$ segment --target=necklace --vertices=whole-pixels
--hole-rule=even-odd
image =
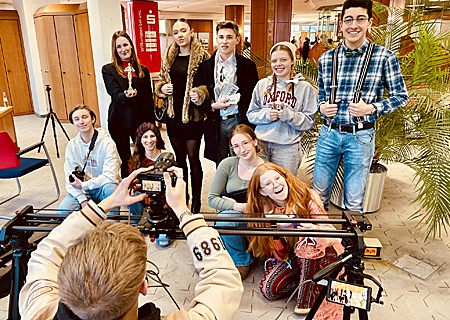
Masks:
[[[252,165],[249,167],[248,167],[245,165],[244,165],[243,161],[239,161],[239,165],[240,164],[246,169],[249,171],[255,169],[260,163],[260,158],[258,158],[256,164]]]

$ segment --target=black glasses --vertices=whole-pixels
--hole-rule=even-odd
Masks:
[[[223,64],[220,71],[219,80],[221,82],[223,82],[225,77],[223,73],[224,69],[224,65]]]
[[[355,22],[359,25],[363,25],[368,19],[368,17],[364,16],[359,16],[355,19],[352,17],[347,17],[342,21],[347,25],[352,25],[354,20]]]

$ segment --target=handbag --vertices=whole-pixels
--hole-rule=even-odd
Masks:
[[[168,98],[164,98],[166,99],[158,99],[158,100],[155,106],[154,111],[155,116],[156,120],[157,121],[161,123],[166,123],[167,119],[166,110],[167,110],[168,102]],[[161,100],[161,103],[159,103],[159,100]]]

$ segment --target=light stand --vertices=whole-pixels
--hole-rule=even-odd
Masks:
[[[46,131],[49,120],[51,117],[52,122],[53,134],[54,136],[57,155],[58,159],[60,157],[59,154],[55,124],[55,119],[56,119],[60,126],[63,132],[69,141],[70,141],[70,139],[64,128],[61,123],[56,114],[53,110],[51,101],[50,92],[51,90],[50,85],[45,85],[45,88],[47,92],[48,96],[49,107],[49,111],[47,115],[41,139],[43,142]],[[40,148],[39,146],[38,152],[40,152]]]

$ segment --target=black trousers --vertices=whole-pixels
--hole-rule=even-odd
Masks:
[[[110,134],[116,145],[120,157],[122,162],[121,167],[121,177],[124,178],[128,176],[128,162],[131,156],[130,141],[130,136],[133,142],[134,141],[137,128],[139,127],[139,124],[134,126],[128,127],[124,127],[112,124],[108,121],[108,129]]]

